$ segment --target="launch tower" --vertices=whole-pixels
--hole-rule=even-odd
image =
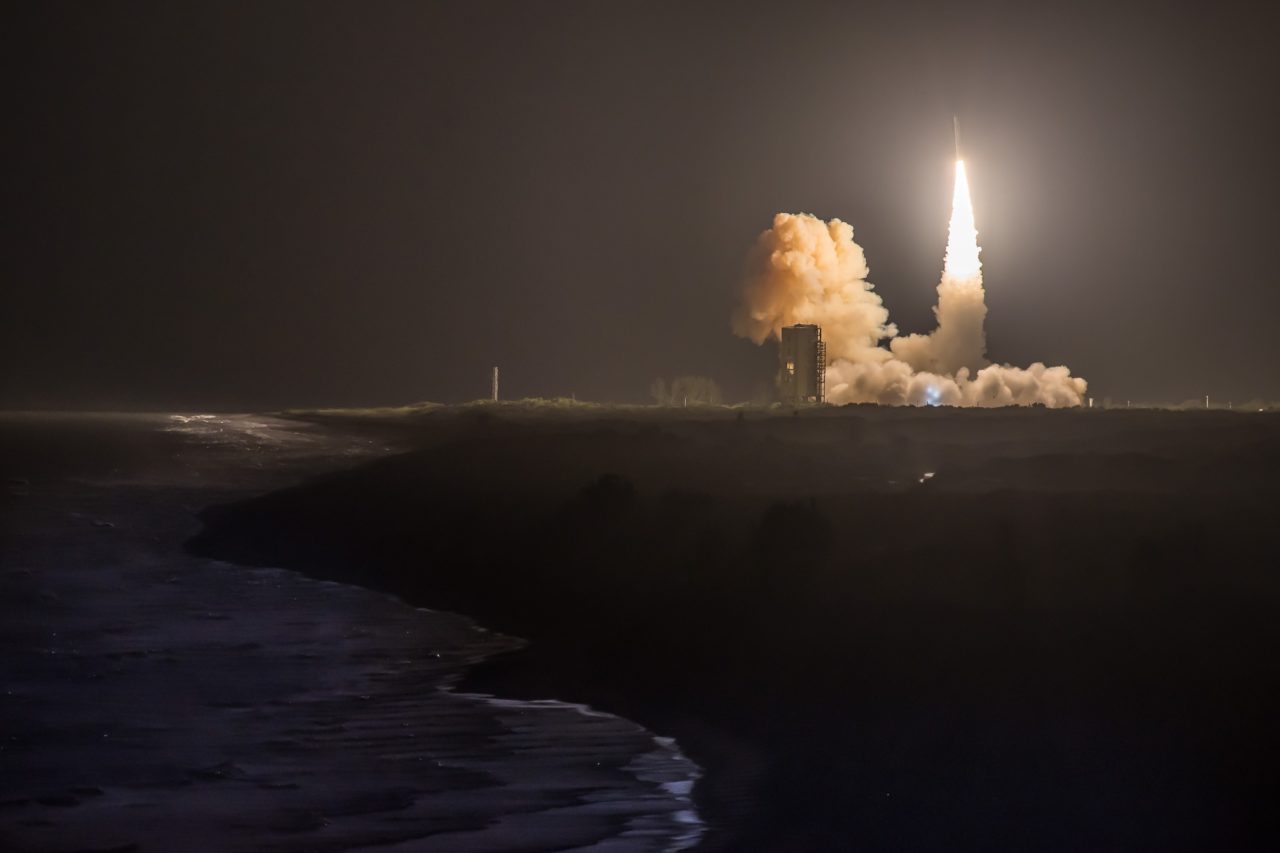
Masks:
[[[787,404],[822,403],[825,398],[826,353],[820,327],[812,324],[799,324],[782,328],[779,350],[779,363],[778,386],[782,401]]]

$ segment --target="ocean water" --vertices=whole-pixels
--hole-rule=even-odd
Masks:
[[[240,567],[186,555],[180,545],[200,528],[195,513],[205,506],[244,497],[395,450],[382,441],[267,417],[194,415],[30,415],[0,415],[4,495],[0,523],[0,850],[87,849],[157,850],[602,851],[682,850],[695,845],[703,830],[690,796],[700,771],[673,742],[622,718],[558,700],[518,701],[455,690],[460,674],[475,661],[519,647],[520,640],[488,632],[463,616],[414,608],[393,597],[284,570]]]

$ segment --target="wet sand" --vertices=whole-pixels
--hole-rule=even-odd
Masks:
[[[4,492],[0,587],[0,847],[6,850],[553,850],[634,851],[682,849],[695,843],[702,829],[689,793],[700,772],[675,744],[623,719],[576,704],[508,699],[456,689],[468,665],[520,649],[523,641],[485,631],[463,616],[415,608],[385,594],[275,568],[247,568],[184,553],[182,543],[200,529],[196,514],[211,503],[242,499],[396,450],[387,431],[331,429],[262,417],[9,415],[0,418]]]

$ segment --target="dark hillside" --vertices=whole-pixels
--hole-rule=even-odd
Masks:
[[[900,410],[855,407],[790,415],[644,412],[532,418],[435,413],[408,424],[424,449],[207,514],[207,530],[191,547],[229,560],[282,565],[393,591],[423,606],[463,611],[495,629],[532,639],[529,650],[480,672],[481,688],[591,702],[673,736],[709,771],[698,792],[709,819],[722,829],[707,846],[765,850],[1039,849],[1265,849],[1278,841],[1266,782],[1274,777],[1280,563],[1274,528],[1280,470],[1280,420],[1271,415],[1224,413]]]

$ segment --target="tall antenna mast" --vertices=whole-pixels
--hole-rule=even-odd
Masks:
[[[499,399],[499,370],[498,366],[494,366],[492,371],[491,394],[492,401],[496,403]]]

